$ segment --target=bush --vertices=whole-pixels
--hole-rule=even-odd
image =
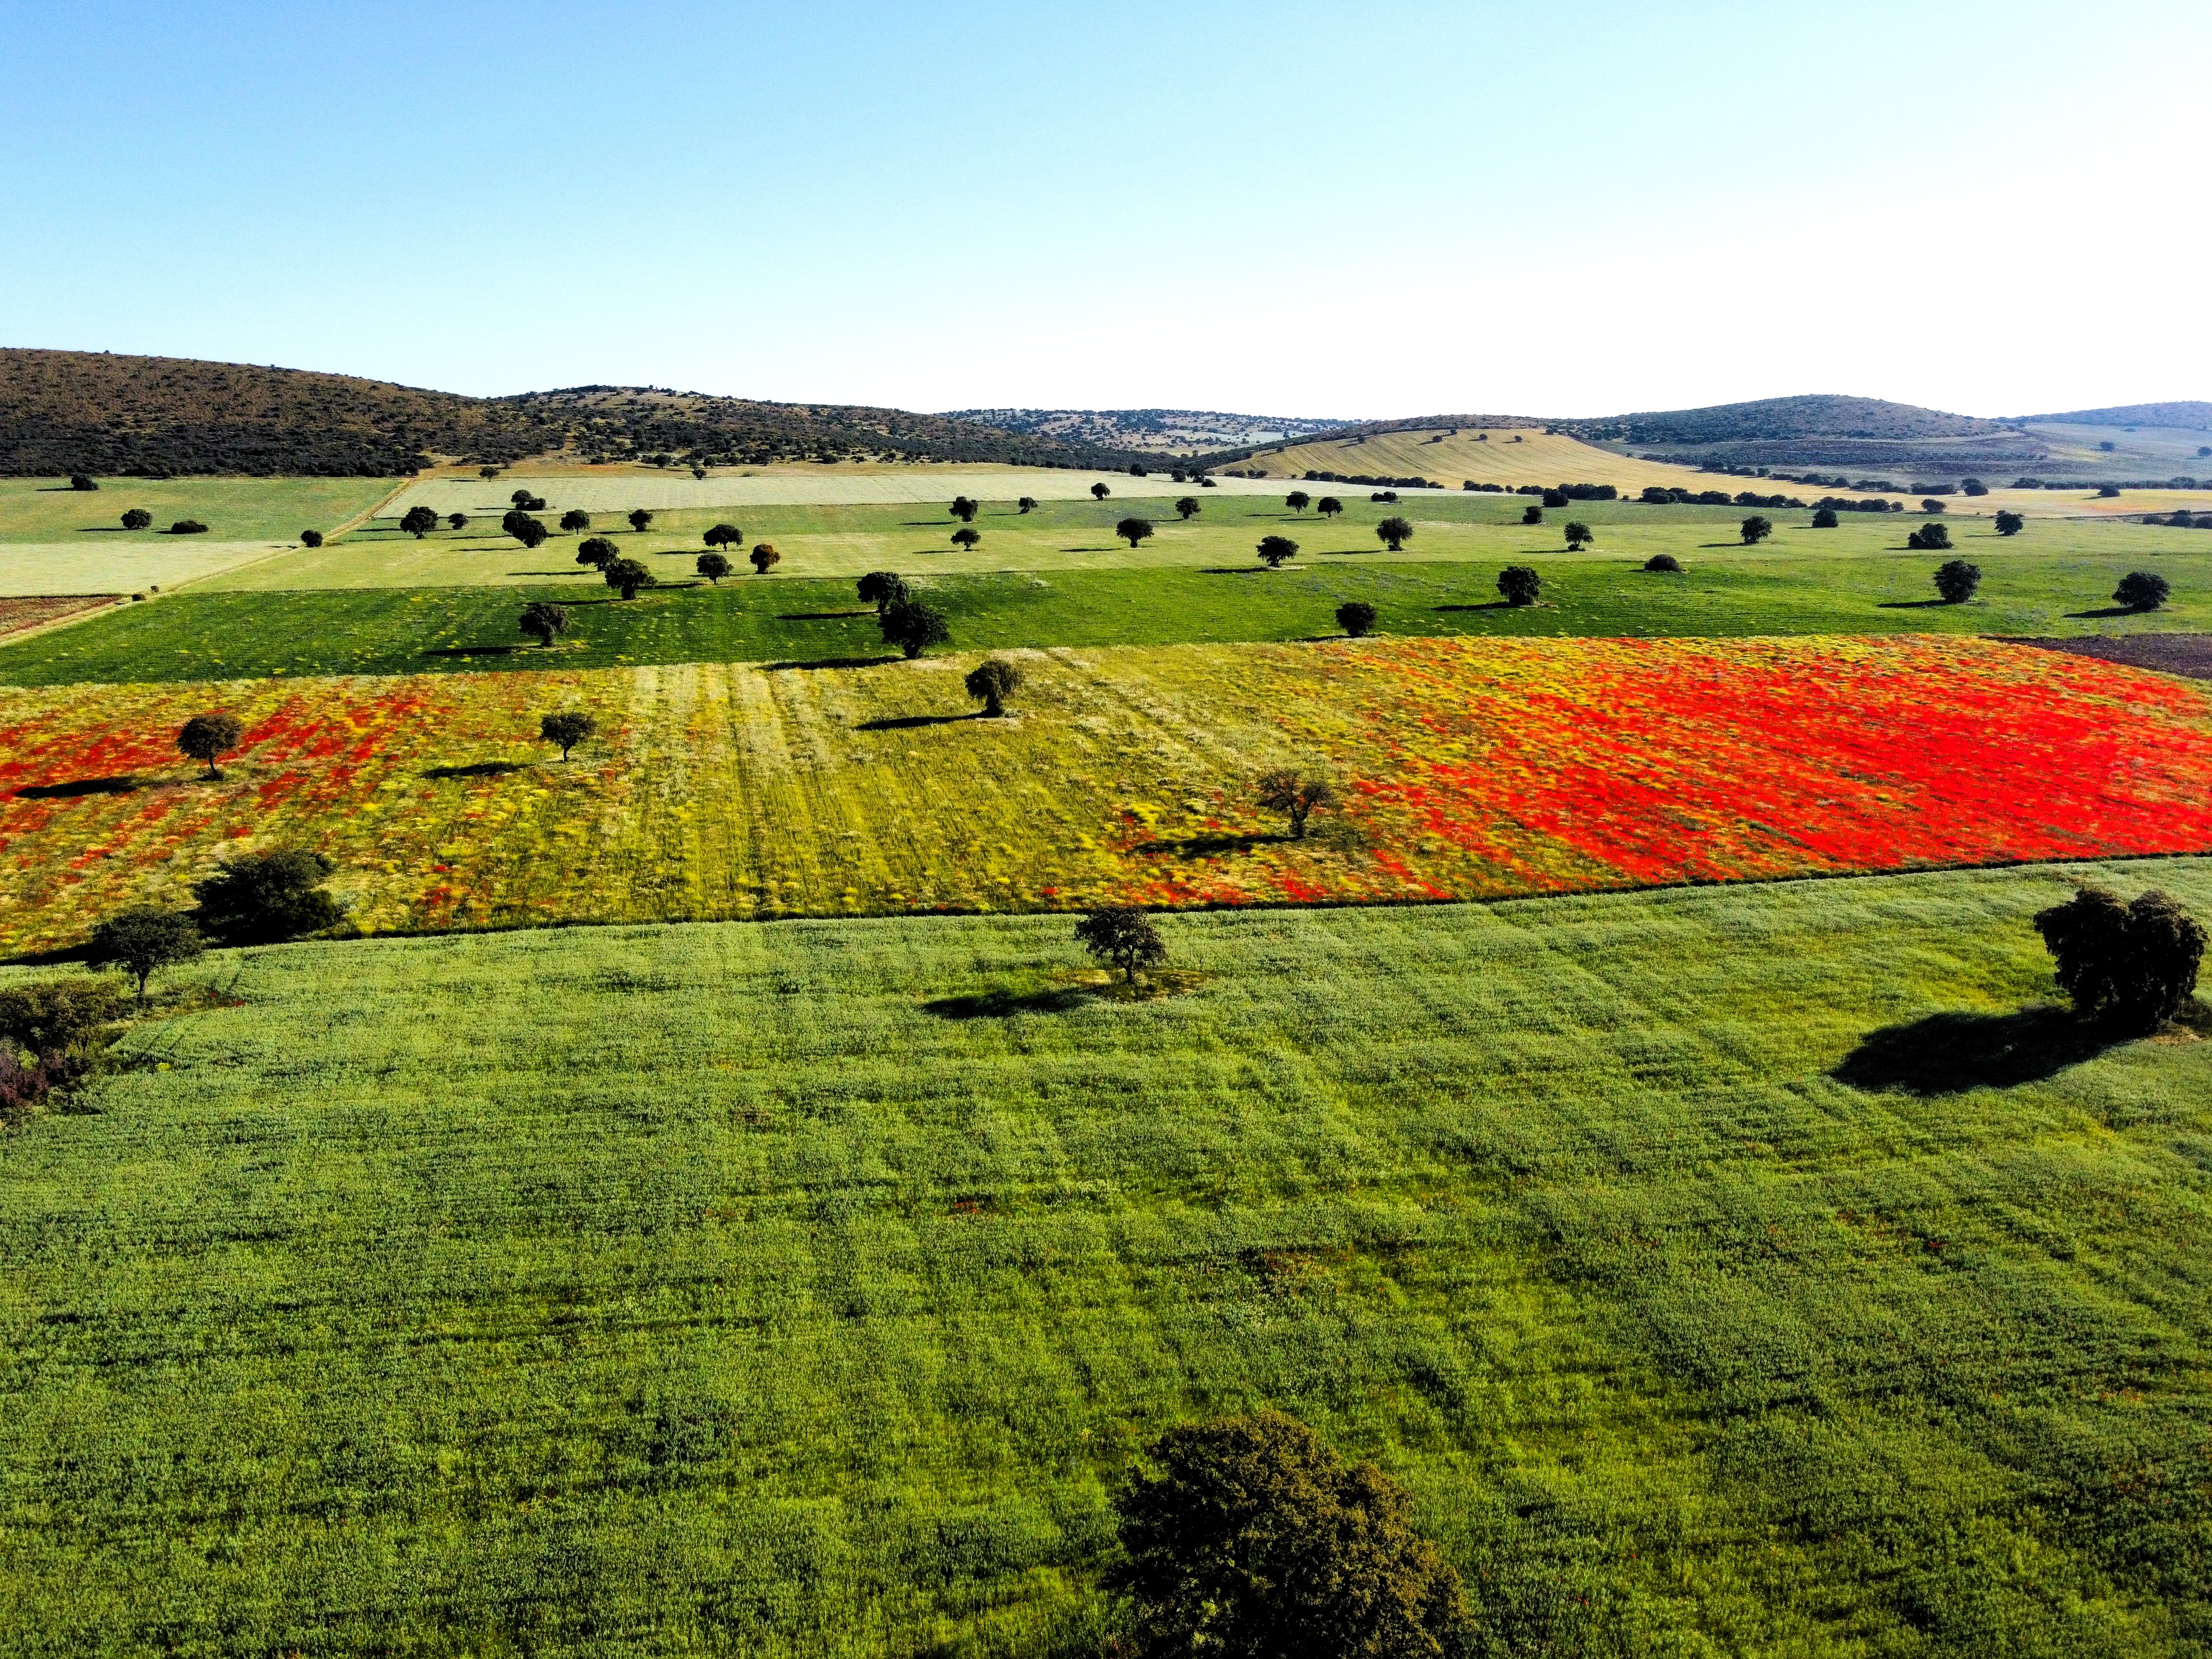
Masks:
[[[1401,550],[1404,543],[1414,536],[1414,526],[1403,517],[1393,515],[1383,519],[1375,527],[1376,537],[1385,542],[1389,550],[1394,552]]]
[[[27,1051],[40,1056],[64,1052],[89,1043],[122,1015],[123,995],[110,979],[88,977],[52,981],[41,981],[0,987],[0,1048]]]
[[[765,574],[768,570],[781,561],[781,553],[770,544],[763,543],[755,546],[749,556],[750,562],[757,574]]]
[[[1295,768],[1277,768],[1262,774],[1256,782],[1255,802],[1264,810],[1282,812],[1289,817],[1291,839],[1304,839],[1309,818],[1312,811],[1334,806],[1337,799],[1333,787],[1324,779],[1304,777]]]
[[[1646,572],[1673,574],[1680,574],[1682,568],[1680,563],[1674,556],[1662,553],[1653,556],[1647,561],[1643,568]]]
[[[1153,966],[1167,959],[1167,948],[1147,914],[1132,907],[1109,906],[1092,911],[1077,923],[1073,933],[1095,959],[1108,963],[1124,972],[1126,981],[1133,985],[1138,968]]]
[[[1364,601],[1351,601],[1339,606],[1334,615],[1339,625],[1349,637],[1363,637],[1372,632],[1377,621],[1378,614],[1376,605]]]
[[[208,533],[209,526],[197,520],[186,519],[173,522],[168,533],[174,535],[192,535]]]
[[[562,762],[567,763],[574,748],[590,737],[596,729],[596,722],[591,715],[579,711],[562,711],[542,716],[540,729],[542,740],[561,748]]]
[[[951,514],[958,519],[964,524],[971,523],[980,511],[979,503],[963,495],[956,497],[950,508]]]
[[[1025,495],[1019,498],[1017,504],[1020,514],[1027,514],[1036,510],[1038,505],[1036,499]]]
[[[1740,529],[1741,540],[1747,545],[1755,544],[1771,537],[1773,532],[1772,521],[1764,516],[1755,514],[1742,520]]]
[[[188,917],[160,908],[144,906],[130,908],[97,924],[92,934],[90,959],[94,966],[117,965],[136,979],[141,1000],[144,998],[148,980],[154,972],[198,957],[204,947],[201,935]]]
[[[1984,496],[1990,493],[1987,485],[1977,478],[1968,477],[1963,480],[1960,486],[1962,493],[1970,497]]]
[[[866,574],[857,580],[857,595],[861,602],[874,604],[880,618],[894,605],[905,601],[909,595],[909,589],[902,579],[894,573],[879,571]]]
[[[1398,501],[1398,495],[1395,490],[1381,490],[1370,494],[1370,504],[1378,504],[1395,505]]]
[[[1284,536],[1272,534],[1263,538],[1257,545],[1256,553],[1258,559],[1271,569],[1277,568],[1294,556],[1299,550],[1297,543]]]
[[[1522,521],[1524,526],[1540,525],[1543,521],[1543,511],[1540,506],[1533,503],[1525,507]]]
[[[1019,688],[1024,678],[1018,667],[1003,659],[989,658],[981,662],[966,676],[963,684],[969,696],[984,703],[983,716],[995,719],[1004,714],[1004,701]]]
[[[2008,537],[2020,533],[2024,527],[2026,520],[2022,514],[2008,509],[2002,509],[1996,514],[1993,523],[1999,536]]]
[[[629,558],[618,558],[603,567],[603,578],[609,587],[617,592],[624,601],[634,599],[638,591],[658,585],[655,577],[640,561]]]
[[[70,487],[73,491],[82,492],[96,491],[100,486],[90,476],[82,473],[72,473],[69,480]]]
[[[1814,512],[1812,520],[1812,528],[1830,529],[1838,527],[1839,517],[1836,510],[1832,507],[1822,507]]]
[[[2162,575],[2148,572],[2135,572],[2124,576],[2112,595],[2114,602],[2136,611],[2158,610],[2171,596],[2170,584]]]
[[[538,639],[541,647],[550,648],[555,637],[567,629],[570,622],[570,614],[567,607],[556,602],[534,600],[525,607],[518,619],[519,631]]]
[[[229,944],[270,943],[327,929],[343,918],[343,909],[320,885],[337,867],[333,860],[319,851],[294,848],[232,857],[192,886],[199,905],[196,919],[203,932]]]
[[[1588,525],[1578,521],[1569,521],[1565,527],[1565,542],[1570,550],[1577,550],[1595,541],[1595,533]]]
[[[1319,1656],[1358,1656],[1358,1659],[1423,1659],[1461,1651],[1468,1612],[1456,1573],[1413,1528],[1408,1496],[1371,1462],[1349,1467],[1308,1427],[1275,1413],[1172,1428],[1150,1449],[1159,1474],[1138,1477],[1115,1501],[1125,1560],[1112,1570],[1111,1583],[1131,1599],[1140,1651],[1155,1656],[1204,1653],[1227,1659],[1319,1659]]]
[[[324,544],[325,538],[321,532],[312,529],[307,529],[300,532],[299,538],[302,545],[310,550],[317,549]]]
[[[1961,559],[1954,559],[1939,567],[1934,574],[1934,582],[1943,602],[1948,605],[1962,604],[1972,599],[1978,588],[1982,574],[1978,566]]]
[[[1571,498],[1564,489],[1548,489],[1542,492],[1541,505],[1548,508],[1564,508],[1569,505]]]
[[[731,574],[732,568],[728,559],[720,552],[708,552],[698,555],[695,561],[695,568],[697,574],[709,580],[710,584],[719,586],[720,579]]]
[[[1089,489],[1095,500],[1103,501],[1111,494],[1110,488],[1102,481],[1094,483]]]
[[[1516,565],[1506,567],[1497,578],[1497,589],[1512,607],[1523,607],[1536,603],[1540,593],[1540,579],[1538,573],[1531,568]]]
[[[459,512],[447,514],[446,522],[451,531],[458,532],[465,528],[470,521],[467,514]]]
[[[1939,523],[1929,523],[1917,529],[1907,535],[1907,547],[1917,550],[1948,550],[1952,544],[1948,526]]]
[[[143,531],[149,527],[152,522],[151,514],[144,509],[135,508],[125,511],[121,516],[121,524],[126,531],[135,532]]]
[[[884,642],[897,646],[909,661],[921,656],[928,647],[950,642],[951,635],[946,620],[939,611],[924,603],[909,598],[902,599],[880,614],[879,625]]]
[[[237,717],[223,712],[212,712],[191,717],[179,731],[175,744],[182,754],[207,766],[209,779],[219,779],[222,775],[216,763],[220,757],[236,749],[244,736],[245,726]]]
[[[1946,510],[1945,503],[1940,500],[1931,496],[1923,498],[1919,503],[1922,512],[1930,514],[1940,514]]]
[[[2147,891],[2129,905],[2103,889],[2085,886],[2070,900],[2038,913],[2033,923],[2057,963],[2057,979],[2082,1014],[2135,1030],[2151,1030],[2179,1012],[2192,997],[2207,940],[2206,930],[2162,891]]]
[[[1115,526],[1115,535],[1127,540],[1133,550],[1142,540],[1152,538],[1154,533],[1154,527],[1149,520],[1133,516],[1121,519]]]
[[[633,510],[627,514],[627,520],[635,532],[642,533],[649,527],[654,517],[654,514],[649,510],[641,508]]]

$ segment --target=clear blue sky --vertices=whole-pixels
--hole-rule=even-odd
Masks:
[[[1604,0],[1458,3],[565,5],[0,3],[1,343],[111,349],[325,368],[478,393],[603,381],[940,409],[976,404],[1182,405],[1349,417],[1461,410],[1585,415],[1815,390],[1862,392],[1986,415],[2212,393],[2205,262],[2212,225],[2212,5],[2154,0],[1655,4]]]

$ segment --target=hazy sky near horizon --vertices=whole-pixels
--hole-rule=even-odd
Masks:
[[[656,5],[1,3],[1,343],[155,353],[331,369],[479,394],[599,382],[938,410],[980,405],[1178,406],[1338,418],[1463,411],[1587,416],[1815,391],[1855,392],[1989,416],[2212,395],[2205,277],[2212,5],[2172,0],[1633,3],[1629,0],[1334,3]]]

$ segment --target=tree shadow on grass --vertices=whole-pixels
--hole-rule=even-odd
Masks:
[[[1251,566],[1202,568],[1200,574],[1235,575],[1239,576],[1261,575],[1272,574],[1268,568],[1256,564]]]
[[[848,669],[868,667],[902,660],[899,655],[893,653],[871,656],[842,656],[805,660],[793,659],[767,662],[758,665],[763,672],[793,670]]]
[[[1259,846],[1286,842],[1291,838],[1285,834],[1219,834],[1169,840],[1152,840],[1133,845],[1128,849],[1133,854],[1165,857],[1204,858],[1250,852]]]
[[[1472,612],[1516,610],[1532,610],[1539,607],[1529,605],[1516,606],[1507,600],[1499,600],[1474,604],[1449,604],[1435,605],[1432,609],[1437,612]]]
[[[1872,1032],[1833,1069],[1832,1077],[1853,1087],[1873,1091],[1899,1091],[1926,1097],[1953,1094],[1980,1087],[2009,1087],[2044,1080],[2128,1040],[2126,1033],[2082,1020],[2066,1008],[2045,1004],[2001,1016],[1950,1011]]]
[[[2116,605],[2100,609],[2066,614],[2069,619],[2100,619],[2148,615],[2151,611],[2142,607]]]
[[[1091,993],[1080,988],[1060,987],[1021,994],[1005,989],[936,999],[921,1005],[923,1012],[936,1018],[956,1020],[1009,1018],[1024,1013],[1058,1014],[1073,1011],[1091,1000]]]
[[[14,792],[18,798],[30,799],[51,799],[132,793],[142,786],[135,775],[116,775],[108,776],[24,787]]]
[[[490,761],[463,765],[441,766],[428,769],[421,775],[425,778],[437,780],[495,778],[530,768],[532,763],[515,761]]]
[[[484,645],[461,647],[426,648],[423,654],[433,657],[471,659],[479,657],[493,657],[510,655],[525,649],[534,649],[538,647],[503,645]]]
[[[872,617],[879,614],[872,605],[852,610],[802,613],[786,613],[776,616],[775,619],[781,622],[804,622],[862,617]]]
[[[886,717],[859,724],[854,729],[864,732],[904,730],[964,722],[984,718],[981,711],[954,714],[914,715],[897,717]]]
[[[1880,602],[1878,608],[1898,609],[1949,608],[1954,602],[1937,598],[1916,601],[1895,601]]]

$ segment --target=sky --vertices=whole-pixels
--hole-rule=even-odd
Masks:
[[[0,1],[0,344],[152,353],[332,370],[481,395],[598,382],[911,408],[1169,406],[1345,420],[1449,412],[1590,416],[1818,391],[1877,396],[1985,416],[2212,396],[2207,160],[2212,159],[2212,4],[2160,0],[1741,3],[1656,0],[1181,3],[344,4]]]

